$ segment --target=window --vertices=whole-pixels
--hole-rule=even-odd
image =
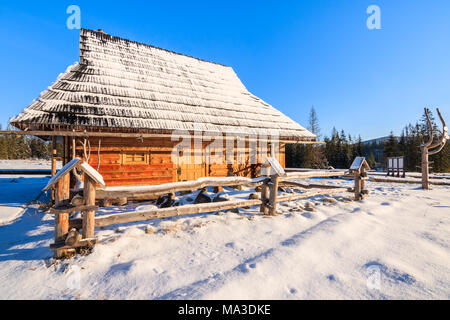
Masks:
[[[149,158],[147,153],[143,152],[128,152],[122,154],[122,164],[126,165],[135,164],[149,164]]]

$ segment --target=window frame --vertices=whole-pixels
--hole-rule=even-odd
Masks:
[[[121,161],[122,165],[148,165],[150,157],[149,158],[149,153],[145,151],[123,151],[121,154]],[[142,161],[135,161],[135,157],[138,155],[142,155],[144,156]],[[126,158],[130,156],[134,158],[132,159],[134,160],[130,161]]]

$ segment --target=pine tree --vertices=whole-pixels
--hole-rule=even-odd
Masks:
[[[371,168],[375,168],[376,166],[375,156],[374,155],[372,151],[371,151],[368,157],[367,161],[368,163]]]
[[[329,165],[335,168],[338,166],[338,155],[341,150],[340,151],[340,147],[339,136],[337,130],[333,127],[330,138],[325,138],[324,141],[326,143],[325,148],[325,156],[328,161]]]
[[[357,140],[356,143],[352,143],[352,153],[351,158],[352,160],[359,156],[363,156],[364,154],[363,149],[361,136],[359,135]]]
[[[312,155],[310,166],[312,168],[318,169],[322,169],[328,167],[328,162],[325,155],[325,147],[318,145],[309,145],[306,150],[307,151],[309,159]],[[317,140],[320,140],[321,134],[318,117],[316,112],[314,106],[312,106],[309,119],[309,130],[317,136]]]
[[[285,150],[286,155],[285,156],[286,166],[292,168],[294,168],[298,167],[296,159],[297,159],[297,150],[298,144],[287,144]]]
[[[433,170],[433,172],[450,172],[450,144],[448,143],[447,143],[442,150],[438,153],[432,156],[431,155],[431,159],[434,163],[432,164]]]
[[[351,147],[344,130],[341,130],[341,133],[339,138],[340,142],[340,150],[338,162],[338,168],[343,168],[341,169],[347,168],[350,166],[351,152]]]
[[[387,163],[387,158],[390,157],[398,156],[398,141],[396,137],[394,135],[392,131],[391,132],[388,139],[384,144],[384,149],[383,154],[384,158],[382,162]]]
[[[326,168],[328,164],[325,153],[325,149],[322,146],[298,144],[290,144],[286,146],[286,165],[289,167],[316,168]],[[316,135],[319,139],[320,135],[320,131],[319,124],[316,112],[312,106],[308,123],[308,127],[309,131]]]
[[[308,126],[309,131],[316,135],[318,140],[319,140],[321,135],[319,123],[316,111],[315,110],[314,106],[312,106],[309,117]]]

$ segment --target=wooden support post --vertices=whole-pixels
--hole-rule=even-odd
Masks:
[[[83,212],[82,235],[83,239],[90,238],[94,238],[95,214],[95,210],[88,210]],[[84,173],[84,197],[86,206],[91,206],[95,205],[96,189],[96,182],[88,175]]]
[[[55,215],[55,243],[61,242],[65,240],[69,231],[69,217],[68,213],[59,213]],[[54,254],[54,258],[59,259],[64,258],[67,254],[67,250],[63,249],[61,250],[55,250]]]
[[[57,184],[55,188],[55,206],[60,206],[67,205],[67,203],[70,198],[70,175],[65,175]]]
[[[52,138],[52,157],[51,170],[51,174],[53,177],[56,173],[56,165],[57,147],[57,138],[58,137],[54,136]]]
[[[365,180],[367,179],[368,175],[364,168],[361,169],[360,178],[360,187],[361,189],[360,200],[363,200],[368,194],[368,190],[365,189]]]
[[[278,188],[278,184],[279,178],[277,174],[271,176],[271,179],[269,187],[270,192],[269,199],[269,215],[276,215],[277,213],[277,202]]]
[[[57,138],[58,137],[54,136],[52,138],[52,150],[51,157],[52,155],[51,162],[51,175],[52,177],[56,175],[56,162],[57,148],[56,150],[57,144]],[[51,200],[52,202],[55,201],[55,195],[56,191],[54,187],[51,192]]]
[[[74,137],[70,137],[70,145],[68,148],[68,149],[70,148],[69,152],[69,156],[71,159],[72,160],[76,158],[76,138]],[[73,179],[71,179],[70,186],[69,191],[70,189],[71,188],[75,188],[77,181],[76,173],[76,169],[73,169]]]
[[[72,137],[72,159],[75,159],[76,157],[76,138],[74,137]]]
[[[267,205],[267,183],[264,183],[261,192],[261,196],[262,204],[260,210],[262,213],[270,215],[277,215],[277,200],[278,190],[279,176],[286,177],[287,175],[278,161],[278,160],[272,157],[268,157],[263,165],[262,164],[261,172],[265,172],[266,177],[270,175],[269,191],[269,200]]]
[[[62,165],[63,167],[66,163],[66,137],[62,137]]]
[[[57,243],[65,240],[69,231],[69,216],[67,212],[62,212],[55,215],[55,243]],[[67,183],[67,179],[62,178],[57,184],[55,190],[55,202],[56,206],[63,204],[63,195],[60,191],[64,189],[64,184]],[[63,258],[68,254],[66,249],[54,250],[54,258],[59,259]]]
[[[362,188],[362,180],[360,174],[361,173],[360,170],[356,170],[354,173],[354,182],[355,184],[354,189],[355,201],[357,201],[361,200]]]
[[[261,194],[260,198],[262,202],[260,206],[260,212],[264,214],[264,215],[268,215],[269,213],[268,200],[269,202],[269,186],[267,182],[267,181],[262,184],[261,189]],[[261,167],[261,172],[267,177],[269,177],[270,166],[266,165],[263,165],[262,169]]]
[[[64,201],[69,201],[70,199],[70,175],[68,174],[61,179],[62,183],[61,184],[61,199]]]
[[[264,215],[268,215],[269,211],[269,209],[267,205],[267,203],[269,200],[269,188],[267,183],[264,183],[261,187],[261,195],[260,200],[261,198],[262,203],[260,207],[260,212],[264,214]]]
[[[363,200],[368,194],[368,190],[365,190],[365,180],[367,179],[368,175],[366,171],[364,170],[366,169],[363,165],[359,170],[355,170],[354,173],[354,177],[355,185],[354,187],[355,201]]]
[[[63,165],[67,164],[70,160],[69,159],[69,147],[70,149],[69,142],[69,136],[68,138],[67,136],[63,138],[64,144],[64,160]]]

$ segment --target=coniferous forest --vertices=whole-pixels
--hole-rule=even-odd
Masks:
[[[421,143],[429,138],[428,124],[424,113],[421,119],[415,124],[409,124],[404,127],[399,138],[395,136],[392,131],[390,135],[385,141],[381,142],[363,143],[360,136],[354,137],[345,133],[344,130],[339,131],[333,128],[331,135],[323,138],[325,145],[311,145],[291,144],[286,146],[286,167],[309,168],[323,169],[330,167],[344,169],[350,167],[351,163],[356,156],[365,156],[371,168],[378,169],[384,169],[387,157],[396,156],[405,156],[405,171],[414,172],[412,171],[420,172],[421,156],[420,147]],[[448,142],[442,151],[430,157],[431,165],[431,172],[450,172],[450,145]],[[309,118],[308,129],[320,138],[320,132],[318,120],[316,112],[313,106]],[[435,137],[436,139],[439,134],[441,129],[437,124],[435,119],[431,110],[428,110],[433,124]]]
[[[0,159],[4,160],[25,159],[51,159],[51,143],[45,141],[36,137],[19,135],[10,134],[12,135],[0,135]],[[62,146],[58,143],[57,148],[58,157],[62,155]]]

